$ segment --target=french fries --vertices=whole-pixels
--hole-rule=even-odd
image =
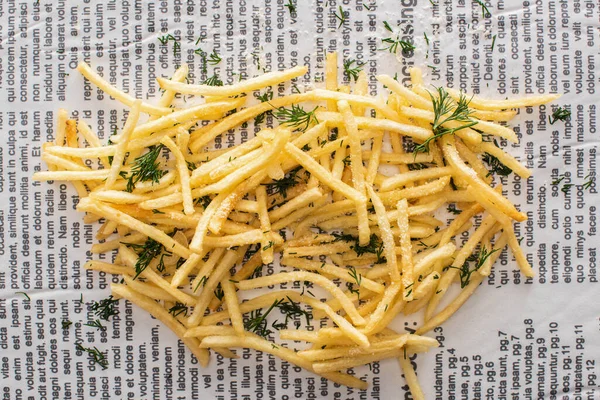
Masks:
[[[84,268],[123,276],[122,284],[112,284],[113,294],[139,305],[174,331],[205,367],[209,360],[208,348],[226,357],[236,357],[233,348],[244,347],[267,352],[338,383],[365,390],[367,384],[344,371],[375,361],[397,357],[414,399],[424,399],[409,355],[437,346],[437,340],[422,336],[452,316],[490,273],[496,259],[508,244],[525,276],[534,275],[511,225],[527,218],[500,191],[484,162],[491,157],[525,179],[532,174],[518,160],[482,137],[482,133],[517,142],[517,136],[510,128],[497,124],[516,115],[510,108],[536,105],[557,99],[552,95],[513,100],[489,100],[467,97],[453,89],[426,90],[421,70],[411,69],[412,90],[384,74],[376,79],[391,90],[388,101],[368,96],[368,76],[362,71],[354,87],[338,85],[337,53],[327,54],[324,88],[280,97],[254,105],[245,94],[280,84],[308,73],[304,66],[258,76],[226,87],[183,83],[189,69],[183,65],[171,79],[157,79],[165,92],[156,106],[143,102],[111,86],[83,62],[77,69],[90,81],[131,109],[122,131],[105,147],[85,121],[71,121],[65,109],[58,112],[56,141],[42,146],[48,170],[34,174],[37,181],[61,180],[73,182],[81,196],[77,209],[86,212],[86,223],[103,220],[92,253],[119,252],[115,262],[88,261]],[[227,149],[205,149],[218,136],[265,113],[273,113],[280,126],[256,130],[256,137]],[[424,322],[414,334],[396,334],[387,327],[398,315],[414,313],[424,308]],[[170,108],[176,93],[204,97],[206,101],[182,108]],[[283,340],[302,341],[312,347],[297,351],[274,343],[275,329]],[[457,281],[463,290],[439,313],[437,306]],[[458,215],[446,226],[437,212],[451,205]],[[461,248],[451,239],[475,225],[474,232]],[[331,298],[323,302],[310,291],[317,287]],[[269,326],[267,318],[271,312],[285,315]],[[84,160],[99,160],[104,169],[92,169]],[[403,140],[414,141],[414,153],[403,148]],[[78,147],[78,131],[89,147]],[[253,291],[285,285],[283,290]],[[146,122],[138,123],[142,114],[149,114]],[[460,118],[451,118],[459,110],[464,113]],[[390,176],[387,167],[400,171]],[[377,118],[370,117],[369,109],[377,112]],[[287,328],[293,321],[297,330]]]

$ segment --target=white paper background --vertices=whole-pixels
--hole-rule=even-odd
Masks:
[[[510,151],[535,171],[527,183],[512,175],[504,183],[509,196],[531,218],[519,228],[528,257],[538,275],[525,282],[512,259],[504,253],[491,278],[454,317],[433,333],[444,344],[440,349],[417,357],[417,371],[428,399],[475,398],[600,399],[600,316],[597,298],[597,187],[581,189],[587,175],[596,176],[598,79],[600,10],[599,1],[488,1],[493,18],[481,20],[481,7],[468,1],[442,1],[434,8],[427,0],[373,1],[367,11],[360,1],[297,1],[297,14],[291,18],[283,0],[245,1],[0,1],[0,185],[0,386],[4,398],[121,398],[242,399],[269,398],[376,399],[409,398],[396,361],[392,360],[354,370],[372,384],[367,393],[336,386],[264,354],[239,350],[240,359],[232,362],[214,357],[209,368],[201,370],[187,351],[166,328],[137,308],[121,301],[119,315],[104,333],[82,325],[92,315],[77,302],[83,292],[85,302],[107,297],[109,283],[118,279],[82,270],[96,227],[84,225],[75,209],[74,191],[58,183],[33,185],[29,176],[43,166],[39,158],[41,144],[52,139],[56,112],[59,106],[85,118],[104,140],[123,120],[123,108],[90,86],[72,68],[83,59],[115,84],[142,98],[158,96],[154,76],[169,76],[182,61],[190,64],[192,82],[203,79],[195,49],[218,50],[224,61],[208,70],[228,82],[259,73],[252,51],[268,71],[308,64],[312,77],[300,79],[309,87],[323,76],[324,51],[338,50],[341,58],[357,58],[371,76],[384,72],[406,78],[408,65],[420,65],[427,73],[425,80],[437,85],[446,84],[492,98],[555,92],[566,94],[556,103],[571,108],[572,122],[548,125],[549,106],[523,110],[511,124],[521,137],[521,145],[508,145]],[[388,37],[383,20],[414,38],[416,54],[397,58],[381,50],[381,38]],[[105,372],[74,351],[77,339],[108,353],[111,367]],[[181,51],[174,55],[172,42],[162,47],[156,37],[172,33],[181,42]],[[340,29],[334,15],[340,4],[347,13],[347,22]],[[60,330],[61,320],[67,318],[75,323],[68,331]],[[396,321],[396,328],[414,328],[412,320]],[[567,176],[557,188],[550,184],[560,173]],[[570,183],[576,185],[565,195],[559,188]],[[441,73],[434,74],[427,64],[437,67]],[[18,291],[25,291],[32,299],[27,301]],[[491,52],[492,35],[498,36]],[[432,41],[427,47],[423,33]]]

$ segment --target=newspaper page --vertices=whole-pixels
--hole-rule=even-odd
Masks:
[[[323,84],[325,52],[338,51],[341,60],[356,59],[370,76],[369,94],[384,93],[373,76],[385,72],[408,84],[410,66],[423,68],[425,82],[495,99],[551,93],[564,94],[555,104],[522,109],[511,125],[520,138],[520,144],[500,143],[534,172],[526,181],[513,174],[501,179],[506,194],[529,218],[514,228],[537,275],[529,280],[521,275],[511,254],[504,252],[489,278],[455,316],[429,334],[439,340],[440,348],[412,357],[427,399],[600,399],[600,309],[598,305],[597,164],[600,43],[600,3],[596,0],[498,0],[494,1],[448,0],[174,0],[170,1],[110,0],[0,0],[0,331],[0,393],[4,399],[411,399],[397,361],[390,359],[350,371],[371,385],[364,392],[335,384],[270,355],[250,350],[237,350],[237,360],[214,355],[208,368],[201,368],[188,349],[158,321],[125,300],[117,304],[118,313],[103,330],[84,325],[93,318],[89,302],[106,298],[118,277],[84,270],[98,225],[83,223],[76,192],[64,182],[32,182],[32,173],[47,168],[40,158],[42,144],[53,140],[58,107],[68,108],[72,118],[87,120],[103,141],[124,124],[124,107],[85,80],[74,70],[82,59],[109,82],[135,97],[151,102],[161,95],[155,77],[170,76],[183,62],[190,66],[189,82],[199,82],[215,74],[226,83],[297,65],[307,65],[310,73],[295,82],[300,91]],[[381,40],[389,36],[384,20],[416,49],[392,55]],[[75,346],[77,342],[106,353],[110,365],[104,370]],[[255,132],[241,129],[216,140],[217,148],[251,136]],[[204,70],[197,50],[218,53],[223,61]],[[571,111],[571,119],[552,124],[548,121],[557,105]],[[397,319],[393,327],[410,332],[422,320],[418,317]],[[281,85],[276,95],[290,90],[289,85]],[[62,321],[73,322],[63,330]]]

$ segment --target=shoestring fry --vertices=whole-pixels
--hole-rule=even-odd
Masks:
[[[104,146],[87,122],[70,120],[66,110],[59,110],[55,143],[45,143],[43,157],[49,170],[34,174],[36,181],[72,181],[81,197],[77,209],[86,213],[85,222],[102,222],[92,253],[114,252],[114,262],[89,261],[84,268],[123,276],[122,282],[112,285],[112,296],[129,300],[159,319],[182,339],[203,366],[208,365],[211,349],[227,357],[237,357],[232,349],[246,347],[267,352],[340,384],[366,390],[367,383],[348,373],[348,369],[388,358],[397,358],[415,399],[424,398],[409,356],[439,345],[425,334],[454,315],[490,273],[493,263],[508,244],[524,276],[534,276],[514,234],[513,223],[527,219],[503,194],[492,171],[488,173],[484,160],[492,160],[526,179],[532,173],[515,158],[498,147],[494,138],[517,142],[514,130],[497,123],[514,117],[516,107],[530,107],[554,101],[558,96],[552,95],[502,100],[487,100],[445,88],[425,87],[420,70],[412,70],[413,86],[407,87],[384,74],[376,77],[388,94],[388,101],[365,94],[366,75],[362,73],[354,88],[338,85],[338,54],[327,54],[325,87],[273,98],[273,87],[308,74],[306,66],[271,72],[226,87],[184,83],[188,69],[182,66],[171,79],[159,78],[158,83],[165,91],[156,105],[143,102],[106,83],[87,63],[77,67],[84,77],[129,108],[126,124]],[[256,136],[230,148],[214,149],[209,146],[216,137],[242,125],[255,127]],[[422,309],[422,323],[415,333],[393,332],[390,324]],[[476,225],[466,245],[458,248],[452,238]],[[255,293],[255,289],[283,284],[289,289]],[[194,98],[194,102],[173,104],[176,95]],[[262,128],[265,116],[277,124],[272,128]],[[455,297],[440,310],[441,300],[452,293]]]

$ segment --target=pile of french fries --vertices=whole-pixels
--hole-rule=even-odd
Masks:
[[[113,296],[133,302],[163,322],[184,341],[203,366],[209,363],[209,348],[227,357],[237,357],[231,349],[244,347],[270,353],[338,383],[365,390],[367,383],[348,373],[347,369],[388,358],[398,358],[414,399],[424,398],[408,356],[439,345],[436,340],[422,335],[446,321],[469,298],[487,275],[507,244],[525,276],[534,275],[514,233],[513,222],[527,219],[502,193],[480,158],[487,152],[525,179],[531,172],[488,139],[492,137],[517,143],[515,132],[499,123],[515,116],[514,108],[539,105],[557,99],[554,95],[512,100],[486,100],[474,97],[468,101],[474,126],[434,138],[425,152],[414,153],[406,150],[409,143],[420,144],[433,137],[435,91],[426,88],[419,68],[411,71],[412,85],[409,89],[385,74],[377,77],[388,97],[368,96],[368,77],[362,71],[353,86],[339,85],[336,53],[327,56],[325,87],[257,102],[253,95],[307,74],[305,66],[269,73],[224,87],[184,83],[189,70],[184,65],[169,79],[158,78],[164,93],[155,106],[136,99],[108,84],[84,62],[77,69],[106,93],[130,108],[125,126],[104,146],[85,120],[72,121],[65,110],[59,111],[55,143],[46,143],[42,157],[49,171],[35,173],[37,181],[72,181],[80,199],[77,209],[86,213],[85,223],[102,221],[92,253],[116,253],[113,263],[89,261],[84,268],[122,276],[122,283],[112,285]],[[314,329],[278,329],[279,339],[305,342],[303,349],[273,341],[277,331],[258,332],[248,320],[283,302],[301,307],[313,319]],[[245,143],[218,150],[212,149],[213,140],[264,114],[275,123],[274,114],[290,106],[310,110],[271,128],[264,128]],[[414,334],[396,332],[389,327],[394,319],[423,310],[423,323]],[[328,298],[321,299],[303,290],[273,290],[253,296],[254,289],[298,282],[321,288]],[[462,210],[448,225],[439,215],[450,203]],[[463,286],[458,295],[440,310],[439,304],[453,284]],[[464,263],[482,251],[481,264],[464,276]],[[473,232],[461,248],[452,238],[466,231]],[[183,107],[172,105],[177,94],[187,97]],[[445,88],[455,103],[464,95]],[[140,158],[155,150],[155,163],[150,156],[142,166]],[[261,265],[278,264],[269,275]],[[91,168],[85,160],[94,160],[99,168]]]

